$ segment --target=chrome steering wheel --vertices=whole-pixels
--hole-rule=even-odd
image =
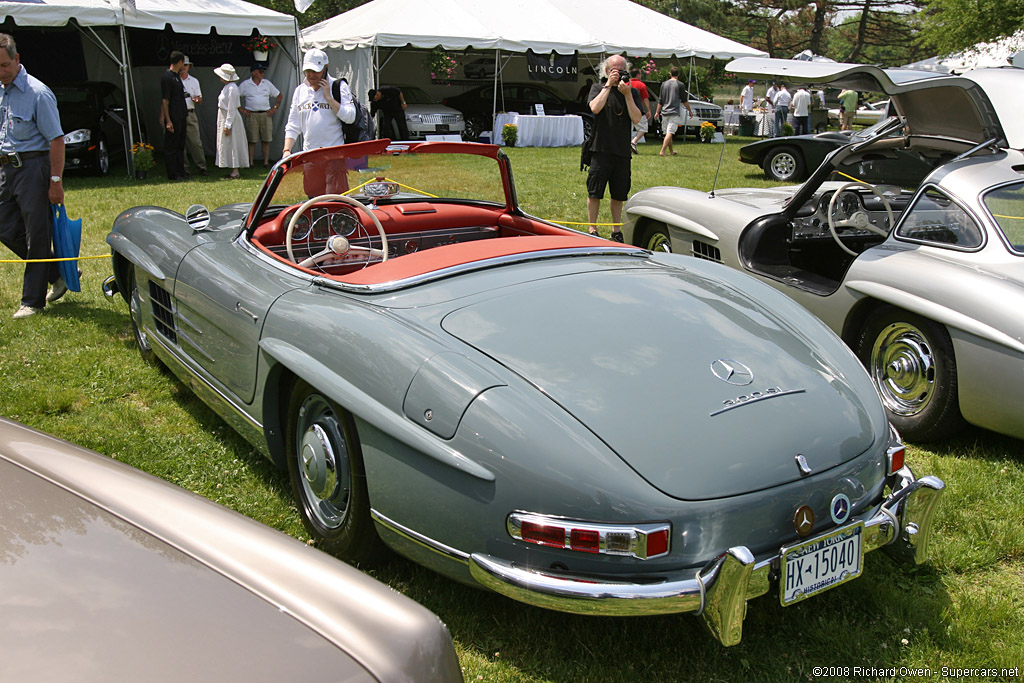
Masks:
[[[289,259],[301,267],[309,267],[317,264],[331,256],[340,256],[350,253],[363,253],[367,255],[367,266],[371,256],[381,257],[382,262],[388,260],[388,240],[383,227],[378,218],[360,202],[348,196],[337,194],[324,194],[310,199],[303,203],[292,216],[287,227],[286,238],[286,248]],[[298,263],[293,251],[293,233],[299,218],[314,204],[331,201],[338,201],[352,205],[370,217],[382,241],[381,249],[366,248],[351,245],[346,237],[339,235],[332,235],[327,241],[326,249]]]
[[[860,255],[843,243],[836,228],[848,228],[865,229],[884,237],[888,237],[889,231],[879,228],[871,223],[867,214],[859,210],[846,220],[836,221],[833,210],[837,200],[843,192],[856,187],[862,187],[868,189],[881,200],[887,213],[889,230],[894,224],[894,217],[890,202],[878,188],[867,183],[857,181],[847,183],[841,186],[834,192],[828,205],[827,220],[830,233],[841,249],[855,258]]]

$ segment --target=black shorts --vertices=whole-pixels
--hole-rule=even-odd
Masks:
[[[594,152],[590,166],[587,181],[588,198],[603,199],[606,185],[610,192],[611,199],[621,201],[627,201],[631,183],[631,158],[618,156],[602,152]]]

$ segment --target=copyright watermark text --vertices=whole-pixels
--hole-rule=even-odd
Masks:
[[[1018,679],[1021,675],[1020,667],[1005,668],[991,667],[967,667],[963,668],[946,666],[936,668],[896,666],[890,667],[864,666],[814,666],[811,673],[814,677],[827,678],[900,678],[904,679],[919,678],[923,679],[936,678],[948,679],[971,678]]]

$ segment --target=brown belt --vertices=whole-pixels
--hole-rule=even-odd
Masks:
[[[13,154],[6,155],[0,155],[0,166],[3,166],[9,163],[15,163],[15,160],[21,160],[33,158],[49,154],[49,151],[30,151],[26,152],[17,152]],[[15,165],[20,167],[20,162]]]

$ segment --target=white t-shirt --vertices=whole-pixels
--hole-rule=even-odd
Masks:
[[[185,91],[185,98],[187,110],[190,111],[194,110],[195,104],[192,98],[195,97],[202,97],[201,87],[198,79],[189,75],[189,77],[181,80]]]
[[[792,96],[788,90],[780,89],[775,95],[772,101],[776,108],[780,108],[784,107],[788,108],[792,101]]]
[[[753,108],[753,87],[748,83],[743,89],[741,93],[741,101],[740,106],[742,111],[751,111]]]
[[[280,92],[272,82],[264,78],[257,85],[251,78],[239,84],[239,92],[243,103],[243,107],[251,112],[264,112],[270,109]]]
[[[806,89],[799,89],[793,98],[793,112],[794,116],[808,116],[811,102],[811,95]]]
[[[771,111],[774,107],[774,99],[775,95],[779,92],[774,86],[770,86],[766,92],[766,100],[767,108]]]
[[[305,79],[294,91],[285,130],[285,138],[297,139],[301,134],[304,151],[324,147],[344,144],[344,138],[341,122],[352,123],[357,118],[353,97],[347,83],[342,82],[340,86],[340,106],[336,115],[331,109],[321,89],[313,90]],[[328,76],[329,88],[335,79]]]

